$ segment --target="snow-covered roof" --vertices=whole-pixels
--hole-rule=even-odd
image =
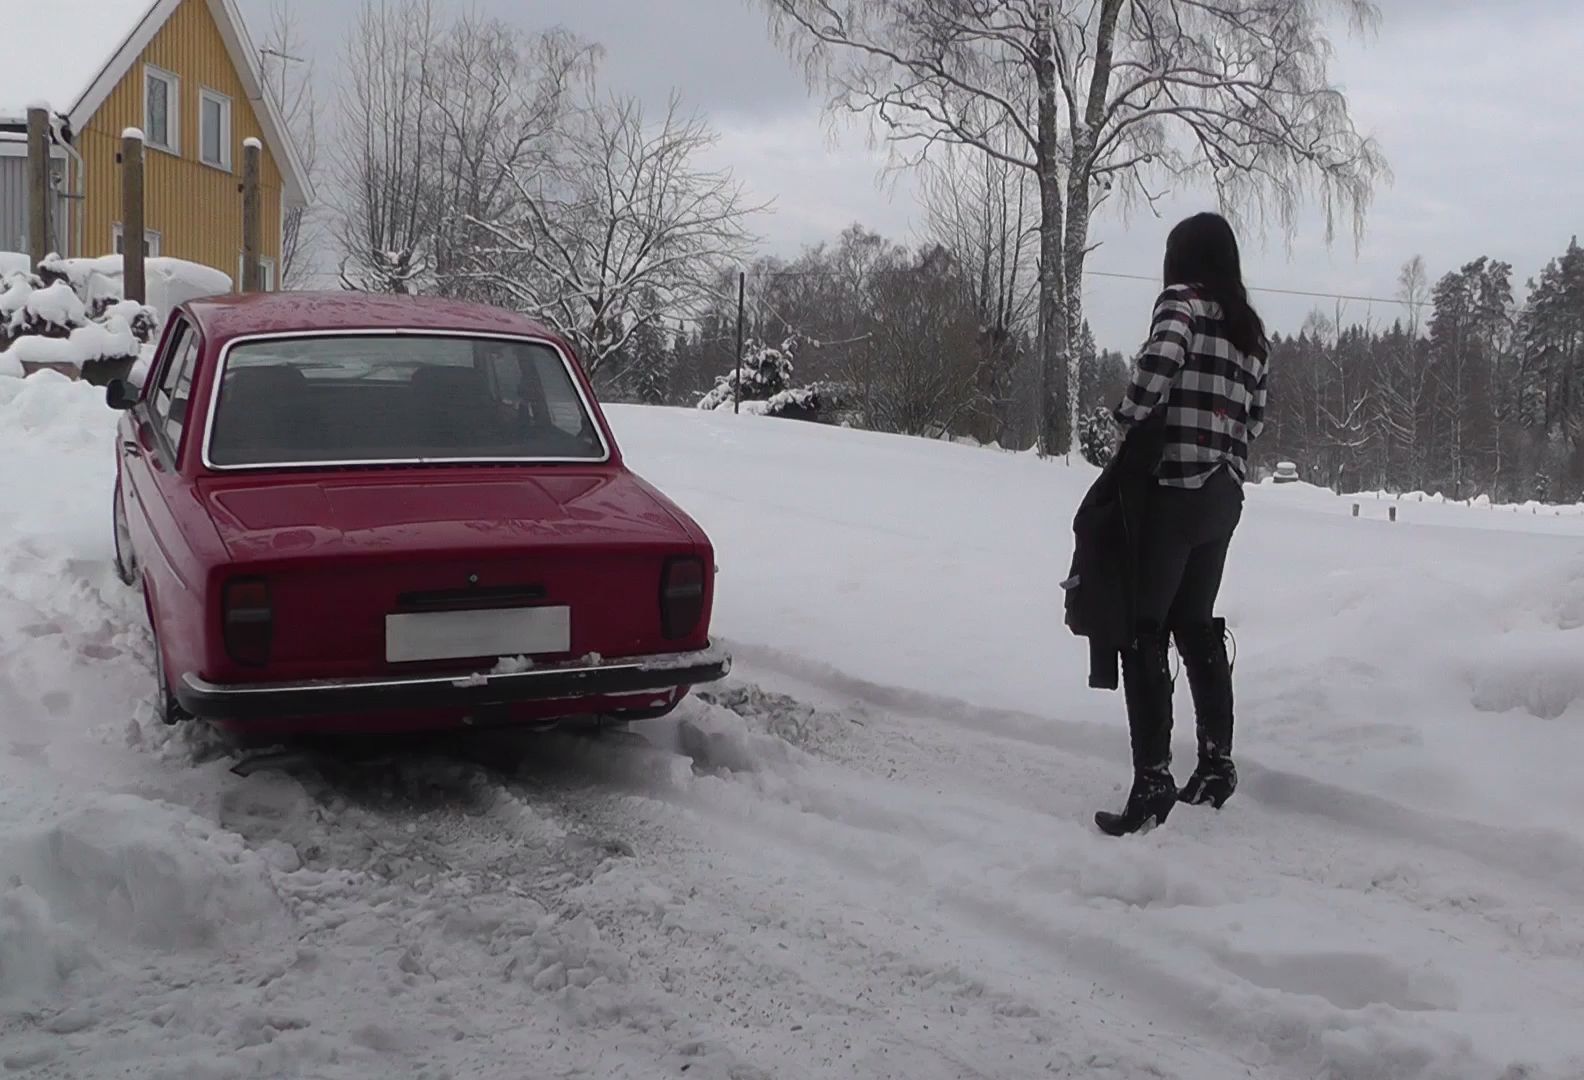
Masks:
[[[158,0],[51,0],[47,3],[22,3],[7,6],[0,35],[0,121],[24,119],[28,104],[45,101],[56,112],[69,116],[142,22],[153,12]]]
[[[69,119],[75,131],[82,129],[183,0],[13,0],[0,18],[0,125],[24,119],[29,105],[46,102],[52,111]],[[257,53],[235,0],[205,0],[284,176],[286,203],[299,206],[312,198],[311,182],[282,114],[264,87]]]

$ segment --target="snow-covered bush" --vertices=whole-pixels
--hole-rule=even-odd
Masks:
[[[744,349],[739,386],[737,368],[717,378],[717,385],[700,400],[697,408],[707,411],[739,409],[752,414],[803,420],[817,420],[825,400],[818,386],[792,387],[793,362],[798,342],[792,337],[778,347],[750,341]]]
[[[737,367],[717,379],[717,385],[702,398],[698,406],[702,410],[709,411],[731,407],[738,402],[767,402],[789,388],[793,373],[793,356],[796,346],[795,339],[790,339],[777,347],[751,340],[745,345],[741,365],[741,384]]]
[[[31,272],[13,258],[5,260],[0,271],[0,373],[21,375],[25,365],[70,367],[78,370],[98,362],[134,362],[155,333],[159,319],[153,308],[122,299],[119,278],[95,272],[81,260],[64,260],[52,256]]]
[[[1082,457],[1091,464],[1103,468],[1110,462],[1115,453],[1118,436],[1117,426],[1109,411],[1102,407],[1094,410],[1080,419],[1079,428],[1079,446]]]

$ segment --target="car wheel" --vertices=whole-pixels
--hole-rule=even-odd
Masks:
[[[116,482],[113,500],[114,563],[116,575],[123,584],[132,585],[136,581],[137,569],[132,550],[130,534],[120,480]]]
[[[158,718],[167,725],[175,725],[193,718],[183,710],[172,691],[166,669],[163,651],[159,638],[157,622],[150,604],[148,614],[154,646],[154,673],[156,681],[155,711]]]

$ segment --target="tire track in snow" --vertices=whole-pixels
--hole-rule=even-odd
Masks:
[[[1276,810],[1324,819],[1374,838],[1384,834],[1404,843],[1433,847],[1525,877],[1566,897],[1584,896],[1584,843],[1556,830],[1501,827],[1419,810],[1378,796],[1341,787],[1287,771],[1268,768],[1239,755],[1240,798],[1246,794]],[[811,661],[771,648],[732,642],[740,666],[755,667],[889,711],[918,716],[1122,764],[1125,770],[1125,743],[1115,728],[1004,709],[988,709],[943,696],[870,682],[817,661]]]
[[[965,842],[977,828],[974,815],[958,815],[962,829],[921,828],[895,837],[891,846],[905,852],[887,851],[875,821],[895,822],[890,811],[867,812],[858,796],[831,797],[822,785],[797,787],[752,776],[734,780],[785,806],[784,820],[769,820],[776,844],[804,844],[811,857],[834,860],[842,873],[869,873],[906,888],[932,889],[981,923],[998,917],[1030,946],[1084,962],[1102,984],[1110,971],[1131,970],[1128,982],[1155,993],[1157,1004],[1196,1025],[1223,1031],[1243,1027],[1256,1042],[1270,1040],[1274,1028],[1288,1047],[1315,1042],[1337,1044],[1326,1058],[1334,1069],[1352,1059],[1346,1041],[1367,1034],[1410,1075],[1482,1075],[1479,1065],[1463,1062],[1468,1048],[1412,1019],[1412,1013],[1458,1007],[1443,977],[1418,973],[1385,957],[1321,951],[1295,942],[1299,952],[1274,967],[1224,946],[1216,936],[1167,928],[1177,940],[1152,940],[1149,927],[1130,924],[1130,932],[1144,935],[1142,948],[1121,954],[1105,929],[1053,925],[1049,910],[1020,910],[1020,905],[986,900],[986,895],[1017,896],[1029,882],[997,872],[992,860],[944,885],[918,869],[932,848]],[[1490,928],[1507,937],[1514,927],[1493,922],[1485,931],[1467,926],[1470,916],[1486,920],[1481,906],[1425,905],[1420,898],[1361,896],[1347,902],[1357,926],[1368,926],[1377,907],[1402,922],[1404,902],[1414,904],[1413,919],[1422,924],[1418,936],[1462,934],[1492,956],[1506,951],[1504,944],[1490,941]],[[1314,895],[1296,903],[1325,911],[1339,899],[1337,881],[1317,882],[1303,858],[1336,838],[1321,834],[1299,846],[1278,872]],[[1234,994],[1202,980],[1165,977],[1143,952],[1185,943],[1198,954],[1188,960],[1224,972],[1223,981],[1241,985]],[[717,816],[721,828],[761,820],[750,809],[729,802]],[[1548,977],[1562,991],[1576,975],[1576,964],[1553,956]],[[1086,884],[1057,867],[1049,881],[1082,901]],[[1031,811],[1048,825],[1053,839],[1073,830],[1072,819],[1053,818],[1044,807]],[[1058,842],[1063,858],[1084,852],[1083,840]],[[1525,961],[1505,961],[1509,980],[1525,977]],[[1220,1012],[1200,1007],[1183,1012],[1183,1002],[1218,1001],[1224,1002]],[[1131,848],[1107,842],[1107,859],[1124,860]],[[799,820],[813,815],[830,821],[831,829],[824,833]],[[868,781],[857,788],[881,802],[885,788]],[[1167,845],[1194,844],[1193,836],[1175,829]],[[1185,900],[1215,907],[1213,897],[1194,897],[1188,885]],[[1527,951],[1537,955],[1541,944],[1532,936],[1523,939]],[[862,736],[882,740],[889,732],[871,727]],[[1252,1026],[1239,1020],[1244,1014],[1265,1019]],[[1446,952],[1446,946],[1433,942],[1418,946]],[[1367,1015],[1384,1009],[1397,1019]],[[1366,1002],[1380,1002],[1359,1015],[1357,1010]],[[1329,997],[1339,1004],[1302,1002]],[[1567,950],[1577,959],[1576,936]],[[1379,848],[1365,847],[1366,858],[1376,855]],[[1152,886],[1183,889],[1158,880]],[[953,924],[965,926],[975,919],[964,917]],[[1014,814],[1005,825],[1013,829],[1018,819]],[[1239,845],[1241,836],[1220,837]],[[1373,1075],[1367,1070],[1336,1075]],[[1125,891],[1140,892],[1137,882]],[[1373,982],[1378,990],[1360,989]],[[959,761],[947,768],[955,774]],[[850,808],[860,806],[856,819]]]
[[[1207,816],[1201,809],[1180,807],[1160,843],[1170,852],[1182,842],[1200,842],[1216,873],[1235,881],[1251,862],[1269,866],[1283,876],[1333,890],[1389,893],[1436,919],[1449,920],[1444,934],[1462,933],[1468,920],[1477,920],[1537,959],[1560,957],[1584,961],[1584,929],[1555,916],[1556,904],[1570,903],[1563,890],[1546,890],[1551,899],[1543,905],[1490,874],[1488,866],[1471,857],[1466,866],[1425,860],[1418,846],[1361,832],[1368,842],[1338,843],[1325,818],[1289,813],[1281,830],[1268,829],[1240,795],[1226,812]],[[961,726],[916,713],[900,716],[859,703],[864,726],[845,742],[811,746],[812,751],[887,778],[926,762],[942,763],[941,775],[933,779],[946,799],[971,790],[992,803],[1012,800],[1053,829],[1077,828],[1088,838],[1087,817],[1096,802],[1125,799],[1126,763],[1106,763],[1102,780],[1066,783],[1072,777],[1086,777],[1091,759],[1082,754],[1072,757],[1056,746],[1034,746],[1016,737],[990,733],[974,736],[972,755],[964,756]],[[1219,893],[1206,874],[1167,873],[1161,858],[1118,872],[1117,846],[1101,840],[1092,855],[1078,861],[1085,892],[1147,907],[1158,902],[1204,904]],[[986,819],[981,803],[957,799],[952,809],[961,821]],[[1046,884],[1071,889],[1073,873],[1051,874]]]

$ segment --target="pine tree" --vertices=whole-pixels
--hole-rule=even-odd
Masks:
[[[627,349],[629,360],[625,368],[626,380],[636,398],[644,404],[658,405],[666,401],[671,381],[675,358],[663,329],[652,323],[646,321],[633,332]]]

